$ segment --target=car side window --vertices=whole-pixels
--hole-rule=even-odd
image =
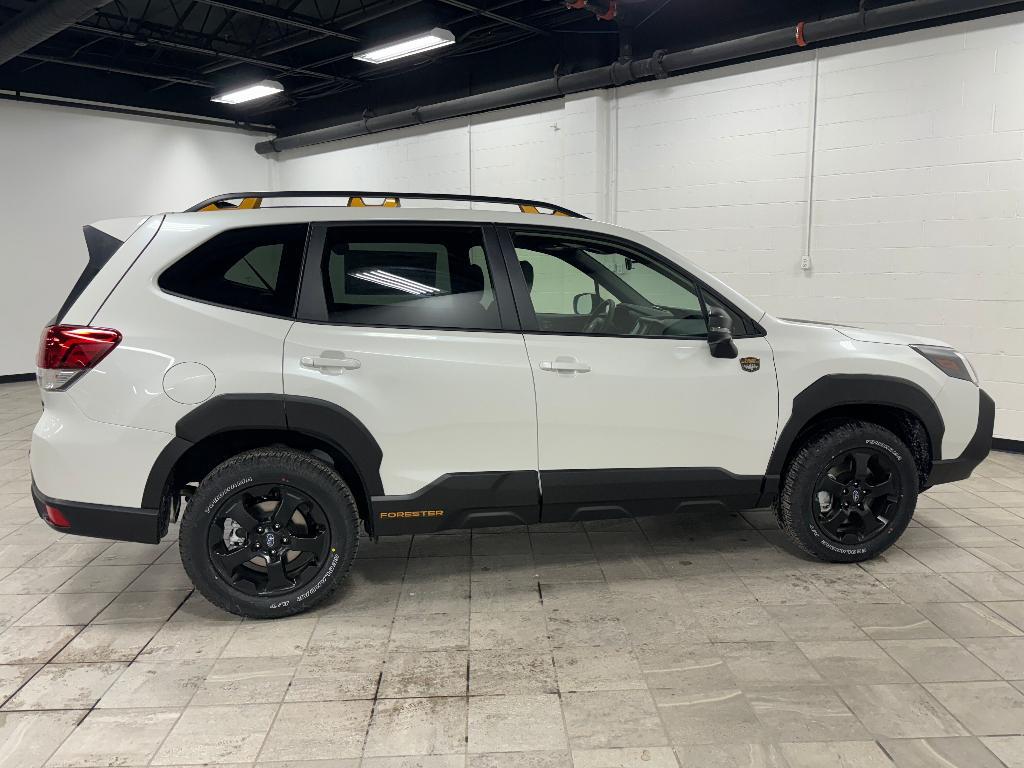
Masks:
[[[397,227],[337,226],[327,230],[318,273],[323,292],[323,317],[308,317],[338,324],[457,329],[496,330],[501,327],[481,229],[474,227],[444,226],[401,226]]]
[[[654,337],[661,336],[686,337],[707,335],[707,325],[698,289],[689,279],[673,272],[644,253],[610,242],[562,233],[518,232],[512,234],[516,252],[537,318],[539,330],[551,332]]]
[[[164,291],[184,297],[237,309],[287,317],[293,314],[307,230],[307,224],[251,227],[225,231],[204,243],[166,269],[159,277],[158,284]]]
[[[583,293],[594,292],[600,288],[593,278],[571,263],[544,252],[517,247],[517,257],[530,291],[531,300],[536,313],[547,315],[551,314],[566,315],[573,315],[573,297]]]

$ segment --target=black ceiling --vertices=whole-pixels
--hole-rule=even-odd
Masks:
[[[809,20],[857,11],[858,0],[619,0],[617,19],[605,22],[586,9],[569,9],[563,0],[114,0],[92,15],[0,67],[0,89],[272,125],[285,134],[359,117],[367,110],[379,114],[550,76],[557,64],[563,73],[610,63],[620,56],[621,29],[631,28],[634,55],[644,56],[659,48],[678,50]],[[434,52],[377,66],[351,60],[351,54],[362,48],[436,27],[451,29],[458,43]],[[282,81],[285,95],[236,107],[212,103],[209,98],[220,90],[265,78]],[[0,29],[18,13],[48,0],[0,0]],[[900,0],[874,0],[869,7],[891,4]]]

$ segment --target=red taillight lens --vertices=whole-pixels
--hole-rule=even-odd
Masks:
[[[49,522],[53,524],[54,526],[62,528],[67,528],[71,526],[70,522],[60,510],[50,505],[45,505],[45,509]]]
[[[122,339],[121,332],[112,329],[70,325],[56,325],[45,328],[41,336],[37,359],[37,365],[41,385],[47,390],[60,390],[66,388],[80,375],[100,362]]]

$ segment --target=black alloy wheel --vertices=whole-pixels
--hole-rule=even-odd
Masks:
[[[817,509],[816,518],[820,530],[833,541],[844,544],[857,544],[869,541],[884,531],[892,519],[901,497],[901,483],[896,463],[891,454],[866,446],[845,451],[834,458],[818,478],[813,501]]]
[[[179,542],[182,565],[203,597],[226,611],[250,618],[275,618],[300,613],[328,598],[337,588],[351,567],[358,546],[360,517],[352,491],[333,466],[318,457],[288,448],[269,447],[250,450],[226,460],[208,473],[182,512]]]
[[[326,562],[331,551],[329,523],[322,509],[312,497],[298,488],[283,484],[267,484],[249,487],[225,499],[211,519],[208,532],[209,554],[214,567],[227,584],[251,596],[268,597],[300,589],[311,583]]]
[[[831,423],[810,434],[796,449],[783,471],[776,513],[780,528],[800,550],[821,560],[839,563],[861,562],[876,556],[892,546],[910,523],[916,506],[920,477],[915,457],[903,440],[892,431],[878,424],[859,420]]]

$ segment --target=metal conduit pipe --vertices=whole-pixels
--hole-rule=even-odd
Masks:
[[[94,13],[99,8],[107,4],[111,0],[53,0],[35,3],[15,17],[0,30],[0,66]]]
[[[561,97],[569,94],[622,85],[650,77],[663,77],[669,74],[832,40],[857,34],[1016,4],[1020,0],[914,0],[906,3],[815,21],[692,49],[655,55],[651,58],[618,62],[607,66],[539,81],[419,107],[260,142],[255,145],[256,152],[264,155],[401,128]]]

